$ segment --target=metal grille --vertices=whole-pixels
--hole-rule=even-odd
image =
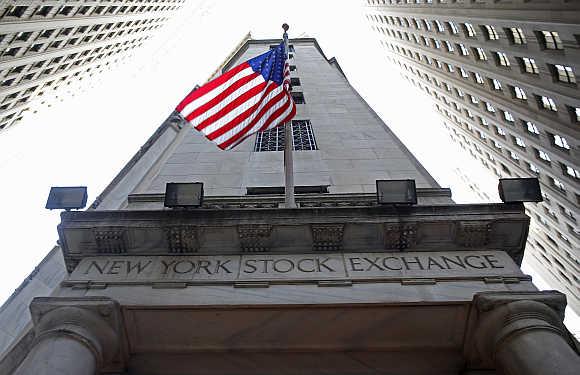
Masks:
[[[311,123],[309,120],[294,120],[292,124],[294,147],[293,146],[294,151],[301,151],[318,150]],[[285,133],[284,135],[285,126],[279,126],[279,127],[258,133],[256,139],[254,150],[255,152],[274,151],[284,151]]]
[[[292,122],[293,132],[293,141],[294,145],[293,149],[296,151],[318,150],[316,143],[313,131],[312,126],[309,120],[297,120]]]

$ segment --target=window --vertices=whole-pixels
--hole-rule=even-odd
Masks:
[[[434,21],[438,32],[442,32],[441,33],[445,31],[443,24],[438,20],[436,20]]]
[[[9,6],[6,10],[3,16],[12,17],[18,17],[18,18],[23,16],[27,8],[27,6]]]
[[[532,172],[537,175],[540,173],[540,169],[535,165],[531,163],[528,163],[528,169]]]
[[[513,27],[509,29],[509,35],[511,35],[511,41],[513,44],[517,44],[522,45],[527,43],[526,40],[525,36],[522,29],[517,27]]]
[[[509,151],[511,159],[512,159],[517,162],[519,162],[519,156],[515,153],[513,151]]]
[[[53,6],[42,6],[38,7],[34,14],[35,15],[46,17],[50,13],[53,8]]]
[[[550,137],[551,143],[555,146],[565,150],[570,150],[570,147],[566,139],[560,135],[548,133]]]
[[[0,82],[0,86],[7,87],[5,86],[9,86],[13,84],[15,80],[14,78],[10,79],[7,79]]]
[[[464,23],[465,33],[467,37],[476,37],[476,31],[472,23]]]
[[[504,111],[504,119],[509,122],[511,123],[515,122],[515,120],[513,116],[510,112],[506,111]]]
[[[526,130],[530,133],[537,136],[538,135],[540,134],[538,129],[536,125],[533,123],[529,121],[526,121],[524,125],[525,125]]]
[[[289,65],[289,68],[291,72],[296,71],[296,65]]]
[[[71,13],[74,8],[73,6],[62,6],[57,13],[58,15],[62,15],[67,16]]]
[[[536,153],[536,157],[549,164],[551,163],[551,159],[548,154],[544,151],[539,149],[534,149]]]
[[[487,56],[485,52],[481,47],[477,47],[476,49],[476,53],[478,60],[483,61],[487,61]]]
[[[459,68],[461,76],[464,78],[469,78],[469,75],[466,70],[461,67]]]
[[[502,86],[500,81],[496,79],[493,79],[491,80],[492,88],[497,91],[501,91],[502,90]]]
[[[578,107],[569,107],[569,110],[572,117],[572,121],[575,122],[580,122],[580,108]]]
[[[541,31],[543,46],[546,49],[560,50],[563,49],[563,45],[558,33],[554,31]]]
[[[296,151],[318,150],[310,120],[292,120],[292,128],[294,147],[292,148]],[[284,151],[285,135],[285,126],[280,126],[276,128],[257,133],[256,141],[254,149],[255,152],[272,151]]]
[[[21,48],[19,47],[9,47],[3,51],[2,56],[14,56],[18,53]]]
[[[474,74],[474,78],[476,82],[476,83],[480,84],[484,84],[484,80],[482,76],[479,73],[475,72],[477,73],[472,73]]]
[[[473,104],[477,105],[479,102],[478,98],[474,96],[470,95],[470,99]]]
[[[32,34],[32,32],[19,32],[14,36],[13,41],[27,41],[30,37]]]
[[[521,148],[526,148],[525,142],[520,138],[518,137],[513,137],[514,144]]]
[[[448,41],[444,41],[444,42],[446,46],[447,51],[450,53],[452,53],[454,50],[454,48],[452,44]]]
[[[311,124],[309,120],[292,120],[294,150],[299,151],[318,150],[314,136],[313,131]]]
[[[551,98],[544,96],[538,96],[538,100],[540,104],[541,108],[545,109],[550,111],[557,112],[557,109],[555,101]]]
[[[462,43],[458,44],[459,50],[461,55],[463,56],[467,56],[469,55],[469,51]]]
[[[487,39],[492,40],[497,40],[499,39],[499,35],[498,35],[496,30],[494,26],[488,25],[483,25],[484,29],[486,33]]]
[[[496,128],[496,134],[502,137],[505,137],[506,136],[506,132],[500,127],[498,126],[494,127]]]
[[[556,78],[559,82],[570,83],[574,84],[575,83],[576,83],[575,75],[572,67],[558,64],[553,65],[553,67],[556,76]]]
[[[290,79],[290,83],[292,87],[299,86],[301,86],[301,83],[299,78],[293,77]]]
[[[550,182],[552,186],[557,188],[559,191],[564,193],[566,192],[566,188],[564,184],[562,182],[555,178],[551,177],[549,177]]]
[[[302,92],[292,92],[291,94],[295,104],[303,104],[305,103],[304,96]]]
[[[458,33],[458,29],[456,24],[452,21],[448,21],[447,23],[449,27],[450,31],[452,34],[456,34]]]
[[[496,110],[495,109],[493,106],[493,105],[488,102],[486,102],[486,110],[491,113],[495,113]]]
[[[525,73],[534,74],[539,74],[539,71],[536,63],[534,59],[532,58],[523,57],[521,60],[522,64],[522,68]]]
[[[572,177],[576,179],[580,179],[580,171],[577,170],[573,168],[572,167],[562,163],[560,163],[562,171],[563,174],[567,176]]]
[[[522,100],[527,100],[527,96],[524,90],[521,88],[517,86],[513,86],[513,94],[515,98]]]
[[[508,67],[510,66],[510,62],[508,57],[505,53],[501,52],[496,52],[497,63],[501,66]]]

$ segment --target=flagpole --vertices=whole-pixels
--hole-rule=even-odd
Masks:
[[[293,138],[291,121],[289,121],[284,124],[285,128],[284,162],[285,180],[285,208],[297,208],[294,193],[293,155]],[[286,55],[286,60],[288,60],[289,47],[287,30],[289,29],[289,25],[285,23],[282,26],[284,31],[283,36],[285,53]],[[291,85],[290,90],[291,92]]]

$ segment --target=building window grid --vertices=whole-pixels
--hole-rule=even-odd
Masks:
[[[490,40],[499,40],[499,36],[494,26],[488,25],[483,25],[487,35],[487,38]]]
[[[482,49],[484,48],[478,47],[476,48],[476,52],[478,59],[478,60],[483,61],[487,61],[488,59],[487,54],[486,56],[485,50]]]
[[[514,97],[521,100],[527,100],[527,95],[523,89],[517,86],[514,86],[513,89]]]
[[[557,76],[557,80],[561,82],[575,84],[576,82],[575,75],[572,67],[558,64],[555,64],[554,67],[556,71]]]
[[[563,49],[563,45],[559,35],[558,32],[552,31],[541,31],[541,34],[543,38],[543,45],[545,49],[558,50],[559,50]]]
[[[508,67],[510,66],[510,62],[508,57],[506,53],[497,51],[496,54],[497,59],[497,63],[501,66]]]
[[[477,34],[474,26],[470,23],[464,23],[465,30],[467,38],[468,37],[476,37]]]
[[[539,96],[539,100],[542,108],[550,111],[557,112],[557,107],[555,101],[551,98],[544,96]]]
[[[526,38],[521,28],[513,27],[512,27],[508,30],[510,30],[512,38],[513,43],[516,44],[522,45],[527,43]]]
[[[294,151],[303,151],[316,150],[318,149],[310,120],[292,120],[293,148]],[[257,135],[254,150],[255,152],[278,151],[283,151],[285,142],[285,126],[283,125],[272,129],[257,133]]]
[[[533,58],[523,57],[522,59],[522,63],[524,72],[531,74],[539,74],[539,70],[537,65],[534,59]]]

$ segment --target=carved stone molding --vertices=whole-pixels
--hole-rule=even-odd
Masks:
[[[197,226],[179,225],[165,227],[164,230],[166,234],[168,244],[169,252],[174,253],[191,253],[199,251],[199,230]]]
[[[245,224],[243,225],[238,225],[237,229],[241,248],[243,252],[263,252],[268,250],[270,246],[270,237],[273,226],[268,224]]]
[[[562,323],[566,304],[565,294],[554,291],[543,292],[487,292],[479,293],[474,296],[468,331],[466,337],[464,355],[472,368],[497,368],[503,373],[518,374],[572,374],[574,369],[580,364],[580,360],[574,352],[574,344]],[[566,362],[555,368],[550,368],[552,362],[547,358],[559,358]],[[537,358],[546,358],[543,365],[535,363]]]
[[[383,225],[384,241],[385,249],[396,249],[401,250],[413,247],[417,244],[417,225],[412,223],[402,224],[404,223],[386,223]]]
[[[80,342],[89,348],[97,360],[98,368],[103,372],[123,370],[127,355],[124,343],[121,311],[118,303],[111,299],[104,297],[65,298],[59,297],[37,297],[30,303],[30,309],[34,326],[35,339],[31,345],[35,345],[41,341],[53,337],[66,337]],[[58,348],[55,346],[53,350],[58,359]]]
[[[101,253],[113,254],[126,253],[128,246],[127,233],[125,228],[111,227],[100,227],[93,230],[94,237],[98,252]]]
[[[344,228],[345,224],[339,223],[341,224],[311,224],[311,229],[313,241],[313,250],[318,251],[336,251],[341,250],[343,241]]]
[[[483,247],[489,243],[492,228],[491,223],[483,223],[459,222],[457,225],[456,239],[455,240],[456,243],[465,247],[472,248]]]

